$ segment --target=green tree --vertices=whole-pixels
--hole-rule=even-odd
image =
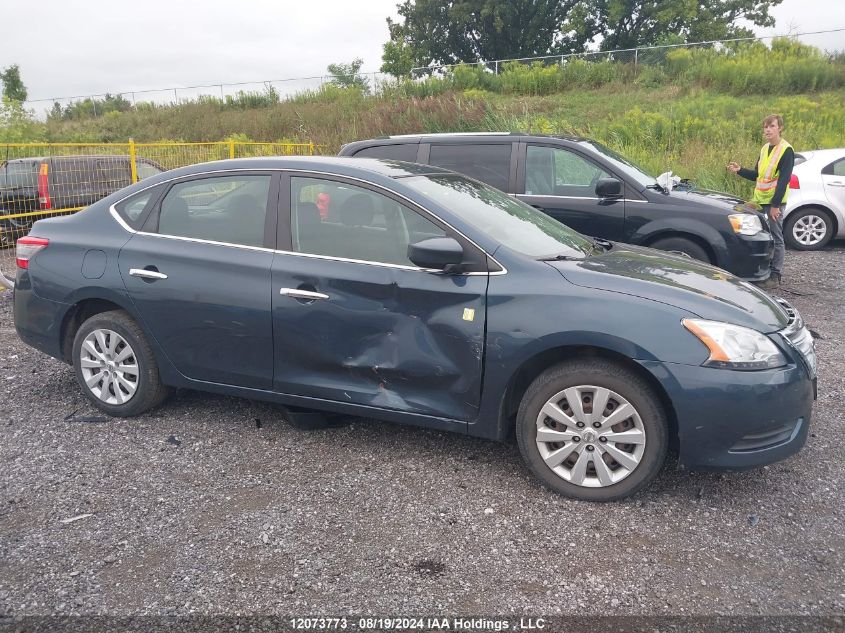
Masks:
[[[418,0],[405,0],[396,7],[403,21],[387,20],[391,39],[384,46],[382,71],[398,76],[406,75],[412,67],[423,67],[432,64],[450,64],[556,54],[573,50],[571,37],[561,27],[570,12],[581,0]]]
[[[9,99],[4,96],[0,102],[0,143],[12,143],[33,142],[44,140],[45,128],[43,124],[35,120],[33,112],[24,108],[22,101]]]
[[[582,45],[588,44],[598,35],[602,35],[601,50],[625,49],[656,44],[671,34],[683,42],[694,42],[753,36],[752,30],[739,24],[740,19],[758,26],[774,26],[775,20],[769,13],[770,8],[779,4],[783,0],[583,0],[568,16],[563,29],[573,34],[573,40]]]
[[[672,34],[673,40],[685,42],[705,41],[754,35],[750,29],[740,25],[740,20],[758,26],[772,26],[775,20],[768,12],[783,0],[405,0],[396,6],[401,20],[387,19],[390,38],[383,48],[382,71],[404,77],[413,67],[552,55],[583,51],[599,42],[603,51],[656,44]]]
[[[3,85],[3,89],[2,93],[5,98],[11,101],[24,102],[27,98],[27,90],[21,78],[19,66],[15,64],[4,69],[0,76],[0,81]]]
[[[329,83],[345,88],[355,88],[366,94],[369,92],[369,84],[367,79],[359,73],[364,61],[360,58],[355,58],[350,64],[334,63],[328,65],[327,70],[332,76]]]

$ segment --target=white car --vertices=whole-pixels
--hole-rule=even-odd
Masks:
[[[816,250],[822,248],[834,237],[845,237],[845,148],[797,152],[784,219],[784,239],[787,246],[799,250]]]

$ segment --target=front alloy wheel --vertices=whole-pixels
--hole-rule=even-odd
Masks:
[[[516,436],[523,459],[535,475],[549,488],[563,495],[583,500],[606,501],[620,499],[634,494],[649,484],[659,472],[668,451],[668,421],[660,400],[654,389],[642,376],[623,365],[609,360],[594,358],[567,361],[540,374],[525,392],[517,414]]]
[[[563,390],[551,397],[541,409],[536,421],[537,429],[536,442],[539,453],[548,467],[557,475],[566,481],[583,487],[604,487],[620,482],[634,472],[641,462],[646,447],[646,432],[639,414],[634,406],[621,395],[606,388],[592,385],[580,385]]]

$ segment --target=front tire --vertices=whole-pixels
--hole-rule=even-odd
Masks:
[[[87,398],[98,408],[109,415],[117,417],[132,417],[145,412],[159,405],[168,396],[168,389],[161,382],[153,351],[137,323],[125,311],[109,311],[92,316],[81,325],[74,339],[72,356],[77,380]]]
[[[788,215],[784,224],[784,241],[791,249],[806,251],[822,249],[832,239],[834,230],[832,217],[827,211],[819,208],[808,207],[793,212]]]
[[[712,262],[709,255],[705,249],[695,242],[689,239],[680,237],[671,237],[658,240],[648,246],[652,248],[672,252],[672,251],[683,253],[696,260],[710,264]]]
[[[631,496],[645,487],[655,478],[664,463],[668,448],[668,422],[661,403],[651,387],[636,374],[614,362],[597,359],[569,361],[545,371],[528,388],[519,407],[516,435],[522,457],[532,471],[548,488],[565,496],[587,501],[611,501]]]

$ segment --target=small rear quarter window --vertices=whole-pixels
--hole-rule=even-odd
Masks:
[[[150,208],[157,197],[158,187],[154,187],[138,193],[126,199],[115,205],[115,209],[120,217],[134,230],[139,230],[147,216]]]

